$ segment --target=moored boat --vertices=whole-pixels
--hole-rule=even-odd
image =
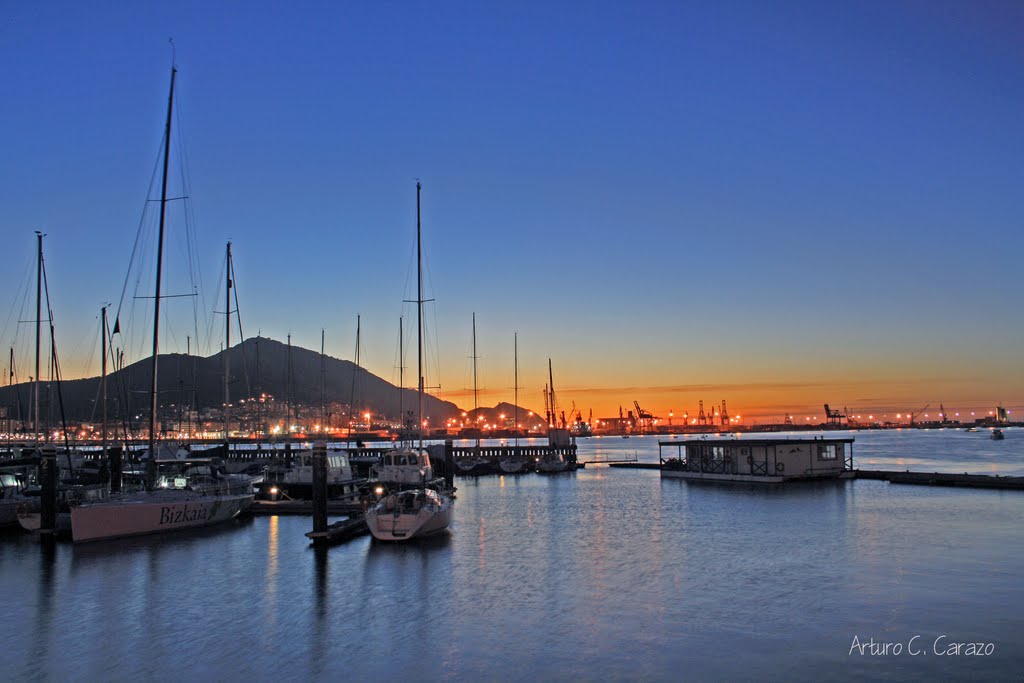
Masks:
[[[780,483],[793,480],[810,480],[843,478],[853,475],[852,438],[830,438],[821,437],[785,439],[690,439],[659,442],[659,459],[662,478],[759,483]],[[664,458],[663,448],[676,448],[676,457]]]
[[[433,468],[422,440],[424,384],[422,330],[422,308],[423,302],[420,216],[420,199],[421,185],[417,181],[417,294],[418,356],[417,360],[419,448],[399,448],[385,453],[373,470],[381,498],[366,511],[365,518],[368,529],[375,539],[383,541],[407,541],[447,529],[452,519],[454,499],[449,491],[432,488]]]
[[[156,463],[158,475],[154,489],[113,494],[103,499],[78,502],[70,505],[70,521],[72,540],[78,542],[102,540],[206,526],[231,520],[248,511],[254,499],[251,476],[220,473],[210,459],[193,459],[160,461]]]

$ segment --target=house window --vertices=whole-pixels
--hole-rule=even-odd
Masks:
[[[836,444],[818,444],[818,460],[837,460],[837,451]]]

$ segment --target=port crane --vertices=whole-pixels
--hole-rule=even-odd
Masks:
[[[910,419],[909,423],[911,427],[915,425],[915,417],[922,413],[930,407],[930,402],[923,407],[909,414]]]
[[[652,425],[655,418],[651,413],[642,409],[638,401],[634,400],[634,405],[637,412],[637,421],[641,432],[644,432],[645,427],[649,427]]]
[[[824,408],[826,413],[828,424],[833,425],[841,425],[843,419],[847,417],[846,415],[842,413],[837,409],[831,410],[828,404],[824,404]]]

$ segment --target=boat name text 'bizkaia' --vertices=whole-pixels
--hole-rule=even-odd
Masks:
[[[207,508],[195,508],[189,509],[188,504],[181,508],[165,507],[161,507],[160,525],[195,521],[199,520],[203,520],[207,518]]]

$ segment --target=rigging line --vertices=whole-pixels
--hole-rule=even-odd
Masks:
[[[242,349],[242,365],[247,397],[252,395],[244,345],[245,338],[244,336],[240,314],[240,306],[238,298],[238,289],[235,268],[232,260],[229,264],[230,275],[235,298],[235,310],[239,333],[240,345]]]
[[[147,199],[143,204],[143,209],[141,213],[131,254],[117,310],[115,314],[115,321],[120,315],[125,297],[139,250],[140,243],[144,244],[143,234],[144,235],[149,202],[148,198],[152,192],[160,165],[160,158],[166,133],[163,133],[155,158],[153,169],[146,195]],[[136,292],[138,288],[138,281],[141,277],[141,272],[137,275]]]
[[[189,277],[194,290],[199,293],[198,301],[194,301],[194,330],[198,345],[202,345],[202,338],[199,334],[199,320],[203,318],[198,312],[207,310],[202,270],[199,266],[200,258],[197,234],[197,221],[195,215],[193,201],[187,201],[184,213],[186,228],[185,232],[188,257]],[[186,119],[182,112],[182,103],[180,98],[174,103],[179,133],[176,147],[178,152],[179,170],[184,193],[191,197],[191,164],[186,139]],[[207,351],[209,353],[212,342],[213,319],[211,317],[204,331]]]
[[[96,409],[102,405],[102,401],[100,395],[102,391],[102,381],[97,384],[96,392],[94,395],[93,406],[89,421],[94,423],[95,419]],[[97,315],[98,327],[100,328],[100,332],[99,336],[102,338],[106,331],[102,329],[102,317]],[[90,355],[95,349],[95,343],[94,341]],[[102,368],[103,357],[102,350],[101,353],[101,366]],[[110,348],[109,343],[107,347],[109,353]]]
[[[52,378],[56,381],[59,407],[62,428],[68,459],[69,470],[71,469],[70,452],[70,445],[68,441],[68,433],[62,390],[60,367],[55,338],[55,330],[53,314],[49,293],[47,272],[44,260],[40,259],[40,264],[42,268],[42,276],[44,293],[48,318],[50,336],[51,366]]]
[[[221,299],[222,287],[223,287],[227,268],[227,257],[226,254],[221,261],[221,266],[217,280],[218,284],[214,294],[213,300],[218,303]],[[203,319],[207,330],[219,328],[223,331],[223,327],[214,325],[217,315],[222,313],[217,312],[215,305],[210,311],[209,319]],[[213,338],[212,333],[209,337],[205,355],[208,356],[211,354],[211,349]]]
[[[30,257],[26,257],[26,267],[18,288],[12,301],[12,305],[0,333],[0,339],[7,339],[7,331],[10,325],[11,319],[14,314],[15,304],[13,303],[22,300],[22,308],[16,320],[21,320],[28,296],[28,288],[35,259],[34,255]],[[17,335],[17,323],[15,329],[15,335]],[[24,287],[24,294],[22,290]]]

